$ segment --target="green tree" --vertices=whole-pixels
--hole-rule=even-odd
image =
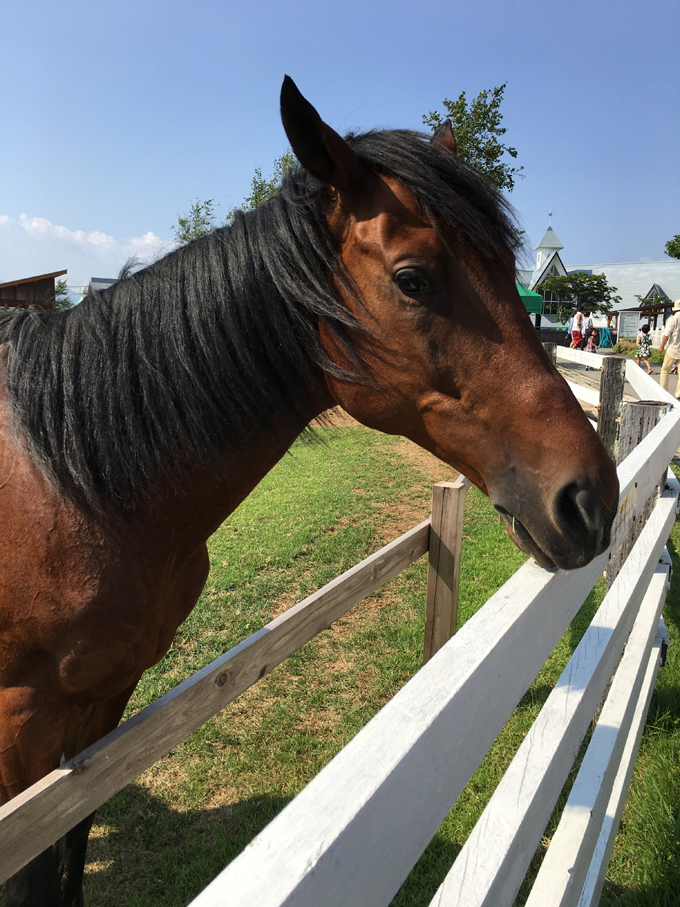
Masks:
[[[680,259],[680,233],[666,243],[665,248],[666,254],[670,257],[677,259]]]
[[[564,276],[551,276],[544,281],[538,289],[547,295],[551,295],[553,299],[545,301],[545,311],[557,315],[561,323],[565,323],[574,313],[578,306],[582,306],[587,313],[591,314],[597,312],[605,313],[611,311],[615,302],[620,301],[620,297],[616,296],[617,288],[608,285],[605,275],[574,272]]]
[[[179,215],[177,224],[172,227],[176,240],[182,244],[186,244],[210,233],[215,229],[215,216],[213,210],[214,199],[209,199],[202,201],[197,200],[192,204],[189,214],[185,216]]]
[[[256,168],[251,184],[251,194],[245,198],[242,203],[231,210],[227,216],[226,222],[231,223],[237,210],[249,211],[254,209],[264,202],[271,198],[279,191],[285,173],[296,164],[296,159],[292,151],[287,151],[279,158],[274,161],[274,172],[270,179],[263,178],[261,168]]]
[[[646,298],[636,294],[636,298],[638,301],[640,306],[647,306],[658,305],[669,302],[668,298],[661,295],[655,291],[651,298]]]
[[[264,178],[260,168],[256,168],[251,183],[251,192],[241,203],[229,211],[225,221],[227,225],[232,223],[237,210],[250,211],[271,198],[279,191],[285,172],[296,165],[296,158],[290,150],[274,161],[273,174],[269,179]],[[171,227],[178,242],[185,244],[208,234],[216,228],[213,198],[203,201],[197,200],[192,204],[189,214],[185,216],[179,216],[177,224]]]
[[[59,311],[71,308],[72,304],[69,291],[68,290],[66,279],[60,277],[55,284],[54,307]]]
[[[473,166],[501,189],[512,191],[516,178],[524,168],[511,166],[507,161],[500,160],[506,152],[512,159],[517,159],[517,149],[504,144],[500,139],[507,131],[501,124],[503,118],[500,109],[507,82],[488,91],[483,89],[468,105],[465,92],[461,93],[457,101],[443,100],[445,114],[431,111],[427,116],[423,115],[423,122],[434,132],[446,118],[451,119],[460,157]]]

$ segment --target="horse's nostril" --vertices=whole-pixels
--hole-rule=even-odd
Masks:
[[[565,529],[572,531],[577,531],[585,526],[578,500],[579,489],[577,485],[573,483],[563,489],[557,500],[557,513],[559,521]]]
[[[584,540],[589,537],[601,535],[605,523],[602,503],[589,487],[575,483],[571,483],[563,488],[556,501],[556,520],[563,530],[574,534],[579,533],[583,534]]]

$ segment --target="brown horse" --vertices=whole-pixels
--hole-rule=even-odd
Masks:
[[[614,466],[581,409],[539,344],[515,288],[514,254],[518,236],[498,191],[459,159],[449,123],[430,138],[406,131],[379,131],[341,139],[286,78],[281,99],[283,124],[302,167],[287,176],[280,194],[264,205],[84,302],[69,312],[48,315],[26,312],[0,316],[2,371],[0,409],[0,802],[5,802],[115,727],[142,672],[161,658],[198,598],[208,573],[207,539],[281,457],[312,418],[338,403],[365,425],[408,437],[466,475],[493,500],[518,545],[546,567],[577,568],[606,549],[619,490]],[[7,907],[79,905],[90,818],[7,883]]]

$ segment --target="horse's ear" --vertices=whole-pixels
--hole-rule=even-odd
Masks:
[[[363,178],[365,168],[361,161],[344,140],[332,128],[322,121],[316,109],[304,98],[291,78],[285,75],[281,91],[281,116],[284,128],[293,150],[303,167],[322,181],[341,191],[356,188]]]
[[[457,154],[457,144],[455,136],[453,132],[451,120],[447,119],[437,128],[432,137],[431,141],[435,143],[445,145],[452,153]]]

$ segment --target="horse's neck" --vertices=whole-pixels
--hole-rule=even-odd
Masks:
[[[300,434],[300,427],[281,420],[270,433],[252,433],[247,443],[235,450],[231,450],[223,459],[209,466],[196,464],[153,504],[153,523],[164,526],[164,532],[170,533],[181,549],[190,550],[196,545],[202,544],[241,503],[285,454]],[[333,400],[325,395],[317,401],[317,415],[334,404]]]

